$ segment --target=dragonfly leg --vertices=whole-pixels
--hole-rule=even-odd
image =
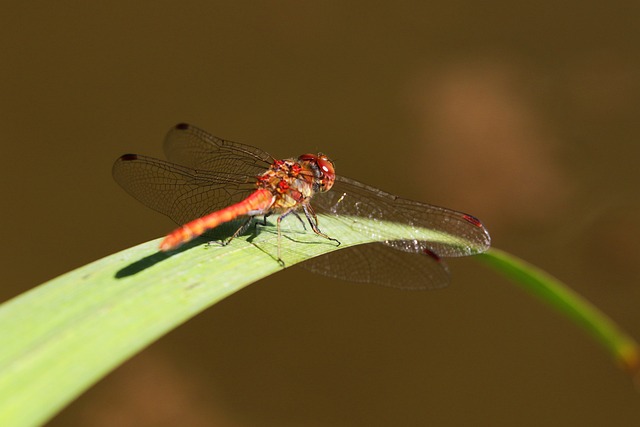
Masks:
[[[281,257],[281,222],[283,218],[290,214],[294,210],[290,210],[286,212],[277,217],[277,251],[278,263],[282,266],[284,266],[284,263]]]
[[[303,204],[303,209],[306,217],[313,231],[317,234],[329,240],[336,242],[338,247],[342,243],[338,240],[329,236],[321,231],[318,227],[318,220],[316,215],[311,205],[307,204]]]
[[[283,219],[291,214],[292,214],[300,221],[302,225],[304,230],[306,231],[306,226],[304,222],[298,213],[295,209],[291,209],[285,212],[286,213],[281,214],[278,220],[279,222],[282,218]]]
[[[278,261],[281,266],[284,266],[284,263],[281,258],[281,221],[286,217],[291,214],[295,216],[300,220],[302,224],[304,229],[306,230],[306,226],[298,214],[295,209],[291,209],[281,214],[277,219],[277,230],[278,242],[277,246],[278,256]]]
[[[303,205],[304,212],[307,219],[313,231],[317,234],[329,240],[336,242],[338,247],[341,243],[340,241],[327,235],[320,231],[317,225],[318,220],[316,215],[312,208],[308,205]],[[291,209],[281,214],[277,219],[277,236],[278,240],[277,249],[278,262],[284,267],[284,263],[281,258],[281,221],[287,216],[291,214],[295,215],[301,222],[306,231],[306,227],[303,221],[295,209]]]
[[[292,212],[297,219],[299,220],[302,225],[304,230],[306,231],[306,226],[304,222],[300,216],[297,211],[292,211]]]
[[[284,216],[282,217],[292,214],[300,221],[303,228],[306,232],[306,226],[304,222],[299,215],[296,210],[291,210],[282,215]],[[268,217],[272,214],[270,213],[264,215],[262,223],[257,223],[256,225],[266,226],[268,225],[267,221],[267,217]]]
[[[242,224],[234,233],[234,234],[227,239],[222,241],[222,246],[225,246],[229,244],[233,239],[242,234],[247,230],[250,225],[253,218],[254,217],[248,217]]]

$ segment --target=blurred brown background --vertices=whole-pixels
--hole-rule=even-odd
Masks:
[[[170,231],[174,224],[130,198],[110,177],[112,160],[127,151],[162,156],[162,138],[171,125],[185,120],[226,138],[252,144],[283,158],[321,149],[336,161],[338,172],[404,196],[467,211],[481,218],[491,230],[495,246],[515,253],[555,274],[597,305],[636,338],[640,338],[638,189],[640,180],[640,4],[636,1],[588,2],[456,2],[200,2],[196,1],[28,2],[4,4],[0,20],[2,153],[3,282],[0,300],[7,299],[78,266]],[[279,426],[636,425],[640,419],[640,396],[600,347],[574,325],[472,260],[452,261],[453,285],[442,291],[414,293],[334,281],[293,268],[250,286],[169,334],[103,380],[51,422],[50,426]]]

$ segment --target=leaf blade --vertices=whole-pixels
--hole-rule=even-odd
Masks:
[[[206,238],[199,238],[177,251],[167,254],[157,251],[160,238],[106,257],[58,277],[0,305],[0,425],[22,426],[37,425],[46,421],[85,390],[121,363],[166,333],[215,303],[254,282],[281,269],[275,257],[278,241],[274,226],[261,227],[255,235],[242,237],[225,246],[213,244],[208,250],[202,248]],[[288,266],[337,249],[336,244],[309,232],[303,232],[295,220],[286,224],[281,241],[282,257]],[[340,239],[342,248],[374,241],[345,223],[323,215],[320,223]],[[385,231],[379,236],[390,239],[407,238],[405,226],[377,221],[374,225]],[[413,229],[410,237],[451,241],[451,237],[425,230]],[[218,236],[230,235],[223,225],[215,230]]]

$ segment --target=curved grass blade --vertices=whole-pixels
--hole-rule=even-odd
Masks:
[[[278,244],[275,226],[266,226],[254,235],[237,238],[227,246],[214,244],[204,249],[207,238],[199,238],[170,253],[157,252],[160,239],[139,245],[86,265],[52,280],[0,305],[0,426],[32,426],[44,423],[70,402],[113,369],[163,335],[210,306],[250,284],[282,269],[275,256]],[[312,233],[304,232],[294,220],[281,240],[282,257],[288,266],[337,249],[334,243]],[[322,224],[340,238],[342,248],[371,241],[342,222],[322,215]],[[378,238],[393,240],[405,237],[408,229],[390,223],[376,222],[375,226],[384,231]],[[452,242],[451,237],[426,230],[414,230],[428,239]],[[223,237],[231,234],[224,225],[215,230]]]
[[[636,341],[619,329],[615,323],[597,308],[554,277],[519,258],[498,249],[492,248],[486,252],[478,255],[478,259],[482,261],[552,306],[589,332],[614,358],[623,369],[633,376],[636,382],[640,381],[640,350]]]
[[[163,335],[203,310],[248,285],[281,269],[275,258],[277,240],[274,227],[264,227],[257,235],[237,239],[227,246],[213,245],[206,250],[202,247],[207,238],[199,238],[174,253],[157,253],[159,239],[142,244],[94,262],[52,280],[0,305],[0,425],[30,426],[44,423],[85,390],[113,369]],[[583,323],[629,368],[637,367],[637,345],[588,304],[581,304],[579,297],[563,291],[563,287],[540,271],[493,249],[484,260],[552,302]],[[282,256],[288,266],[337,249],[335,245],[311,233],[289,230],[281,242]],[[329,217],[322,217],[322,224],[341,237],[341,248],[369,242],[360,233]],[[388,240],[401,239],[406,231],[391,223],[376,222]],[[450,237],[425,230],[418,230],[425,238],[451,242]],[[228,231],[221,227],[220,233],[228,236]]]

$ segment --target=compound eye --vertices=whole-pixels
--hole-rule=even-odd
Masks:
[[[321,154],[318,154],[316,161],[319,168],[322,173],[321,183],[320,187],[322,192],[325,192],[331,189],[334,183],[335,179],[335,170],[333,162],[325,155]]]
[[[320,169],[324,175],[328,175],[335,176],[335,171],[333,163],[326,155],[318,155],[317,159],[317,163]]]
[[[319,191],[324,192],[330,190],[334,183],[335,179],[335,171],[333,162],[325,155],[321,153],[317,155],[313,154],[304,154],[298,157],[300,162],[307,162],[315,164],[320,175],[316,178],[316,182],[319,186]]]

